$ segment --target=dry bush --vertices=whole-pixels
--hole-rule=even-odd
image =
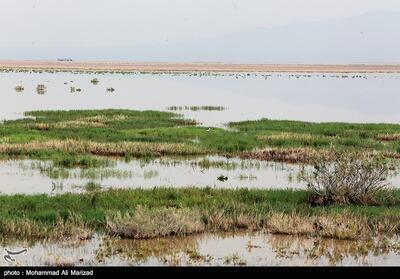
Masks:
[[[316,205],[347,204],[378,205],[386,202],[395,197],[388,179],[395,167],[394,162],[387,159],[380,155],[366,152],[341,152],[332,150],[328,161],[324,155],[319,157],[314,160],[314,169],[312,173],[303,173],[303,179],[306,181],[308,188],[313,194],[311,198],[311,204]]]

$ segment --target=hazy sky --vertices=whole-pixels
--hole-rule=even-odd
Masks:
[[[313,21],[331,18],[354,16],[373,11],[400,11],[400,1],[396,0],[17,0],[0,0],[0,47],[19,46],[121,46],[151,44],[171,44],[205,38],[217,37],[225,34],[256,27],[271,27],[285,24],[300,20]]]

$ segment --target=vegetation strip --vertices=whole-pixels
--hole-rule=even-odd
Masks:
[[[392,158],[400,158],[400,125],[394,124],[317,123],[294,121],[264,119],[260,120],[229,123],[229,130],[196,126],[196,121],[183,119],[182,115],[171,112],[120,110],[43,111],[27,112],[25,119],[6,121],[0,125],[0,154],[4,157],[26,156],[38,159],[51,159],[55,157],[82,155],[128,156],[143,157],[149,156],[214,154],[295,163],[308,163],[314,159],[317,154],[324,154],[333,146],[339,150],[377,152]]]
[[[61,240],[73,238],[88,239],[96,231],[103,232],[109,235],[130,238],[149,238],[174,235],[186,235],[204,232],[245,230],[266,230],[273,233],[315,236],[343,239],[359,239],[379,235],[394,235],[400,233],[400,191],[393,192],[396,203],[385,204],[384,199],[379,206],[342,205],[320,206],[311,206],[309,202],[312,193],[307,191],[279,190],[256,190],[242,189],[232,190],[205,188],[185,188],[181,189],[165,188],[155,188],[150,190],[139,189],[129,190],[113,190],[103,191],[95,190],[89,193],[79,194],[66,194],[53,196],[43,195],[27,195],[0,196],[0,237],[5,241],[12,239],[26,239],[30,240],[51,239]]]

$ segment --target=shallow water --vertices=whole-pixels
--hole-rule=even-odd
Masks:
[[[285,265],[352,265],[400,265],[400,248],[398,239],[376,239],[372,241],[355,241],[314,238],[265,234],[261,233],[211,234],[206,234],[181,238],[173,237],[145,240],[126,240],[105,238],[98,236],[88,241],[52,243],[38,243],[30,246],[25,243],[17,243],[6,245],[0,245],[0,252],[6,248],[11,251],[19,251],[27,247],[27,252],[13,257],[16,263],[6,263],[1,256],[0,265],[76,265],[144,265],[245,265],[249,266],[264,265],[270,266]]]
[[[0,88],[2,99],[0,106],[0,119],[14,119],[22,117],[23,112],[33,110],[121,108],[143,110],[165,110],[171,106],[223,106],[226,110],[210,111],[198,111],[186,110],[178,111],[188,118],[196,119],[206,126],[221,126],[230,121],[253,120],[263,118],[313,121],[374,122],[400,123],[400,112],[398,108],[400,101],[398,90],[400,86],[400,75],[388,74],[291,74],[287,73],[259,74],[229,74],[214,76],[203,76],[160,74],[98,74],[1,72],[0,77]],[[45,84],[47,93],[41,95],[36,93],[37,84]],[[14,88],[18,85],[24,85],[24,92],[16,92]],[[70,86],[82,89],[82,92],[70,93]],[[100,84],[94,85],[89,81],[96,77]],[[116,88],[113,93],[107,92],[108,87]]]
[[[121,160],[115,160],[113,165],[109,167],[87,169],[77,168],[72,169],[58,168],[52,168],[52,163],[33,160],[13,160],[0,162],[0,194],[15,194],[19,193],[30,194],[40,193],[57,194],[68,192],[84,192],[86,183],[93,182],[104,189],[111,188],[123,188],[186,187],[190,186],[201,187],[234,188],[305,188],[304,183],[299,180],[300,166],[287,164],[253,160],[243,160],[235,158],[229,158],[214,156],[207,156],[184,159],[162,158],[149,161],[135,160],[128,162]],[[222,181],[217,178],[222,175],[229,179]]]
[[[0,162],[0,194],[60,194],[70,192],[78,193],[92,190],[90,186],[105,190],[111,188],[139,188],[172,187],[176,188],[187,187],[239,188],[260,189],[306,189],[306,184],[301,179],[302,166],[291,164],[254,160],[244,160],[237,158],[228,158],[217,156],[203,156],[199,157],[174,158],[166,157],[147,161],[136,159],[127,162],[123,160],[112,160],[110,166],[97,168],[65,168],[55,167],[50,161],[28,160],[11,160]],[[388,179],[394,187],[400,187],[400,176],[397,172]],[[311,166],[304,166],[305,171],[311,171]],[[227,180],[219,180],[219,176],[225,176]]]

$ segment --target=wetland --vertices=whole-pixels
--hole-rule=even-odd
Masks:
[[[4,97],[0,105],[0,236],[2,248],[18,250],[27,247],[27,256],[19,255],[16,263],[23,265],[346,265],[397,265],[399,261],[400,207],[400,180],[397,169],[400,152],[400,115],[397,108],[400,100],[396,91],[400,83],[400,75],[393,73],[248,73],[238,72],[138,73],[77,72],[40,70],[3,70],[0,74],[0,86]],[[374,204],[338,203],[322,206],[310,203],[312,194],[303,173],[313,173],[315,159],[334,160],[332,150],[345,153],[360,153],[392,162],[387,180],[391,187],[390,198],[380,192],[373,198]]]

